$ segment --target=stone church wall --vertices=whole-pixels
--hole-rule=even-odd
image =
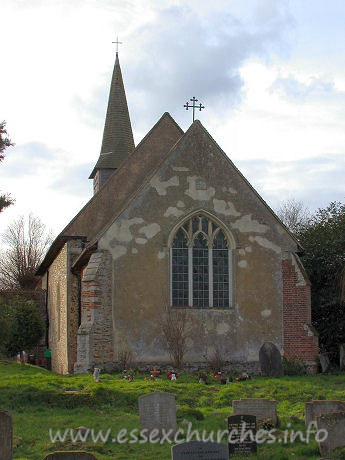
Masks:
[[[49,344],[52,354],[52,371],[62,374],[68,374],[67,332],[67,282],[68,252],[66,243],[49,268],[48,274],[49,278],[48,299],[49,329]]]
[[[113,271],[116,277],[113,288],[114,346],[115,357],[118,350],[126,348],[133,352],[136,361],[140,363],[150,362],[165,363],[170,362],[160,324],[160,320],[166,309],[170,308],[169,293],[169,280],[170,260],[168,242],[172,231],[183,218],[198,210],[207,213],[222,222],[231,234],[235,243],[233,250],[233,300],[231,306],[225,309],[205,308],[201,309],[187,308],[188,322],[191,326],[186,361],[191,363],[205,361],[218,347],[226,360],[253,367],[258,361],[259,348],[266,341],[273,342],[283,351],[283,300],[282,255],[284,251],[297,251],[297,245],[266,206],[207,136],[191,134],[176,146],[175,150],[125,208],[119,217],[109,226],[99,241],[99,248],[109,251],[113,261]]]

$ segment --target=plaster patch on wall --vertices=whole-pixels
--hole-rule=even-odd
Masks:
[[[256,237],[250,236],[249,239],[252,242],[256,242],[261,246],[265,248],[270,249],[276,252],[277,253],[281,253],[281,248],[273,243],[267,239],[260,236],[254,236]]]
[[[244,249],[239,249],[238,253],[240,254],[238,255],[244,256],[246,253]]]
[[[194,340],[193,342],[192,338],[188,337],[186,339],[186,344],[188,348],[191,348],[194,344]]]
[[[161,181],[159,177],[157,176],[156,176],[151,179],[150,183],[153,188],[155,188],[158,194],[159,195],[164,196],[162,195],[167,195],[167,189],[168,187],[177,186],[179,185],[179,178],[176,176],[172,177],[167,181]]]
[[[271,316],[271,311],[270,309],[266,309],[261,311],[261,316],[264,318],[269,318],[267,317]]]
[[[110,251],[114,260],[119,258],[127,253],[127,249],[125,246],[121,245],[115,245],[114,247],[110,247]]]
[[[223,186],[222,189],[223,192],[227,192],[228,191],[233,194],[237,194],[237,191],[234,189],[230,187],[227,187]]]
[[[180,208],[181,208],[185,207],[185,203],[181,201],[178,201],[176,206]]]
[[[246,260],[242,260],[238,262],[238,266],[241,268],[246,268],[247,266],[248,265]]]
[[[130,251],[134,254],[137,254],[138,252],[139,251],[135,248],[132,248],[132,251]]]
[[[165,256],[165,251],[159,251],[157,256],[159,260],[160,259],[163,259]]]
[[[218,335],[223,335],[230,331],[230,327],[228,323],[222,322],[223,323],[218,323],[216,330]]]
[[[174,171],[181,172],[188,172],[189,170],[190,169],[186,167],[182,167],[172,166],[172,168]]]
[[[240,216],[240,213],[236,211],[235,207],[234,207],[233,203],[229,202],[227,202],[224,200],[213,199],[213,203],[214,209],[217,212],[226,216]]]
[[[251,246],[247,246],[246,248],[245,246],[245,251],[248,252],[250,252],[251,254],[252,250],[252,247]]]
[[[148,240],[145,238],[139,238],[141,237],[137,238],[136,237],[135,242],[138,244],[146,244]]]
[[[179,217],[183,215],[184,213],[184,212],[175,207],[169,207],[164,214],[164,217],[171,217],[169,216]]]
[[[252,220],[251,214],[247,214],[249,215],[242,216],[241,218],[234,222],[233,227],[237,229],[242,233],[253,232],[261,233],[265,233],[269,228],[267,225],[261,224],[257,221],[256,220]]]
[[[189,182],[189,187],[185,192],[185,194],[189,196],[194,200],[207,201],[212,198],[215,194],[215,190],[213,187],[209,187],[205,189],[197,189],[197,182],[201,179],[197,176],[188,176],[187,179],[188,184]]]
[[[125,219],[118,222],[113,223],[110,228],[105,235],[105,239],[108,240],[110,247],[115,246],[117,242],[129,242],[134,238],[129,228],[133,225],[142,223],[145,221],[141,218],[134,218],[130,219]]]
[[[293,254],[289,255],[291,256],[292,263],[295,269],[295,272],[297,276],[298,281],[296,284],[296,286],[306,286],[306,281],[302,273],[294,255]]]
[[[160,225],[156,223],[152,223],[139,229],[139,233],[144,233],[145,237],[149,239],[153,238],[160,230],[161,229]]]

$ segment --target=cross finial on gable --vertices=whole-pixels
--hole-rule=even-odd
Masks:
[[[198,98],[197,100],[194,95],[192,99],[189,100],[192,102],[192,106],[188,101],[184,106],[186,109],[187,110],[190,108],[194,109],[193,110],[193,123],[195,119],[195,109],[199,109],[199,111],[200,111],[205,108],[200,102],[199,105],[195,105],[196,102],[198,102]]]
[[[123,42],[119,42],[118,37],[117,35],[116,41],[112,42],[112,43],[116,44],[116,54],[118,54],[118,46],[119,44],[123,44]]]

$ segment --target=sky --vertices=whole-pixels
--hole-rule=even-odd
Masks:
[[[332,201],[345,202],[345,53],[345,1],[336,0],[182,0],[0,0],[1,29],[0,120],[6,120],[8,133],[15,146],[6,150],[6,158],[0,165],[0,192],[10,193],[16,200],[15,204],[0,214],[0,234],[13,219],[33,212],[57,235],[92,196],[92,181],[87,179],[99,156],[110,83],[116,52],[114,42],[119,36],[119,55],[136,145],[167,110],[185,131],[191,124],[191,112],[182,107],[194,95],[206,108],[197,116],[207,130],[259,193],[274,210],[289,198],[301,201],[312,211],[326,206]]]

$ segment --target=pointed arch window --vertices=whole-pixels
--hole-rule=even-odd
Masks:
[[[232,289],[232,255],[230,243],[223,229],[206,216],[200,214],[193,217],[181,225],[176,232],[170,249],[171,263],[171,305],[176,307],[215,308],[226,308],[231,305]]]

